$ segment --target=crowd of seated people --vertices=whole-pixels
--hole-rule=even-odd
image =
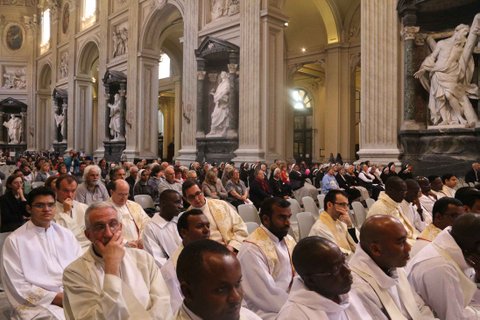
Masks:
[[[140,160],[133,162],[108,163],[104,158],[98,161],[70,150],[64,156],[39,154],[20,157],[6,183],[6,192],[0,198],[2,240],[5,244],[0,268],[3,286],[12,309],[12,316],[21,319],[239,319],[382,319],[480,319],[480,308],[475,305],[480,292],[476,285],[480,280],[480,192],[478,188],[478,163],[474,163],[463,185],[454,174],[425,177],[415,175],[412,165],[403,165],[398,173],[394,162],[382,167],[367,163],[290,164],[286,162],[242,164],[237,168],[234,163],[193,163],[188,167],[173,163]],[[309,236],[302,239],[290,232],[292,213],[290,198],[316,197],[319,192],[325,195],[322,211],[311,228]],[[236,209],[241,204],[252,204],[258,209],[260,225],[248,233],[246,225]],[[377,200],[368,211],[366,221],[358,226],[350,211],[352,201],[363,201],[369,198]],[[149,215],[135,199],[135,195],[149,195],[156,206],[155,213]],[[32,182],[42,182],[45,186],[39,187]]]

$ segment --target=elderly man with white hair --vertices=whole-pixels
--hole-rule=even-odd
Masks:
[[[83,176],[83,183],[78,186],[76,193],[75,200],[82,203],[89,205],[95,202],[102,201],[109,199],[109,195],[107,190],[105,186],[101,181],[101,170],[99,166],[95,165],[90,165],[85,168]]]

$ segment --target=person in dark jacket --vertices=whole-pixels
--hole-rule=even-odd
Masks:
[[[22,226],[29,216],[30,216],[26,209],[27,202],[23,190],[23,177],[19,175],[12,175],[8,177],[6,184],[7,189],[4,195],[0,196],[0,201],[1,223],[0,232],[11,232]]]

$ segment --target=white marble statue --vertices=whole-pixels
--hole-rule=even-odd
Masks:
[[[119,139],[121,132],[121,101],[120,96],[117,92],[114,97],[114,103],[112,104],[108,103],[108,107],[110,108],[110,120],[109,125],[110,133],[113,138],[113,140],[119,140]]]
[[[17,117],[13,114],[11,114],[8,122],[6,121],[3,122],[3,126],[7,128],[8,132],[9,144],[18,144],[21,142],[21,138],[23,130],[23,124],[21,119]]]
[[[424,88],[430,93],[429,100],[429,106],[431,120],[434,125],[464,125],[468,127],[473,127],[478,123],[478,118],[469,99],[479,99],[479,90],[477,86],[471,82],[474,69],[474,63],[472,55],[473,50],[478,41],[478,37],[480,34],[480,14],[477,14],[473,20],[471,29],[468,25],[461,24],[457,26],[452,36],[437,43],[429,36],[427,40],[433,52],[423,61],[420,69],[413,75],[417,78],[419,78]]]
[[[66,78],[68,75],[68,52],[66,52],[62,54],[62,56],[60,62],[59,70],[61,78]]]
[[[211,116],[211,128],[209,134],[206,136],[224,136],[228,128],[229,122],[229,104],[231,88],[227,72],[223,71],[220,74],[220,82],[214,92],[210,92],[211,95],[213,95],[213,101],[215,105],[214,109]]]
[[[64,113],[59,113],[55,112],[54,114],[55,124],[56,122],[57,131],[55,132],[58,132],[58,128],[60,130],[61,138],[63,139],[60,139],[60,136],[57,134],[57,141],[60,142],[63,140],[65,140],[65,133],[64,129],[65,129],[64,117]],[[60,112],[60,107],[59,110]]]
[[[124,55],[127,51],[128,36],[128,32],[127,28],[123,27],[123,28],[116,30],[118,31],[113,31],[112,37],[113,41],[113,57],[118,57],[116,56]]]

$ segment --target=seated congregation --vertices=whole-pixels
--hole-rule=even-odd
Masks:
[[[7,191],[0,199],[2,234],[6,236],[2,250],[1,279],[14,319],[299,319],[480,319],[480,218],[480,192],[473,186],[459,186],[457,177],[451,175],[424,177],[412,175],[412,167],[405,166],[397,175],[394,163],[382,168],[365,163],[357,165],[328,164],[310,167],[303,164],[289,166],[280,160],[269,168],[264,164],[235,166],[231,164],[216,165],[193,163],[190,168],[164,163],[124,163],[112,166],[100,161],[98,165],[88,160],[65,166],[65,172],[48,169],[69,162],[44,160],[38,167],[46,177],[45,186],[24,190],[36,177],[27,159],[7,180]]]

